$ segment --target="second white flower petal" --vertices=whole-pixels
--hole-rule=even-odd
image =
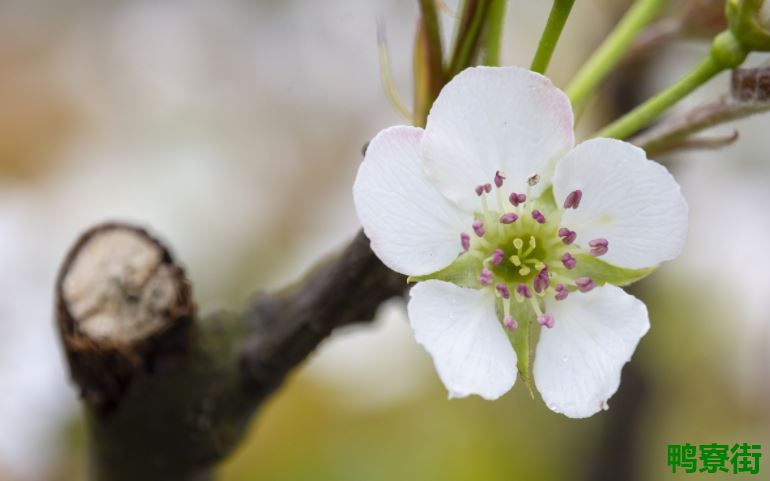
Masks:
[[[615,286],[607,285],[584,294],[576,293],[562,301],[548,300],[545,307],[555,318],[555,326],[550,329],[542,329],[537,347],[533,371],[536,386],[548,407],[554,411],[575,418],[589,417],[607,406],[607,401],[619,387],[622,368],[630,359],[640,339],[649,329],[648,313],[644,303]]]
[[[600,138],[587,141],[577,146],[557,164],[553,182],[555,199],[560,206],[571,192],[580,189],[583,195],[578,208],[565,210],[561,225],[577,232],[577,243],[585,248],[590,240],[602,238],[609,240],[609,251],[601,257],[607,262],[621,267],[632,268],[651,267],[677,256],[683,249],[686,239],[688,219],[688,207],[678,184],[665,167],[646,158],[645,152],[629,143],[613,139]]]
[[[555,160],[573,147],[574,139],[572,110],[568,98],[544,76],[518,67],[491,68],[487,67],[468,68],[452,79],[443,89],[431,109],[422,146],[422,155],[426,171],[445,195],[469,211],[478,210],[478,200],[472,190],[478,185],[492,182],[496,171],[500,169],[507,177],[503,189],[507,196],[512,190],[522,194],[526,189],[526,180],[533,173],[539,174],[543,180],[533,189],[533,194],[537,194],[547,187]]]
[[[425,175],[420,164],[418,150],[423,131],[415,127],[398,126],[383,130],[370,142],[353,187],[354,202],[359,219],[375,253],[391,269],[407,275],[423,275],[433,273],[450,264],[461,250],[460,234],[464,229],[469,231],[472,218],[463,212],[441,194]]]
[[[409,318],[417,340],[431,354],[440,377],[449,392],[450,397],[463,397],[474,394],[489,400],[497,399],[512,387],[517,377],[516,355],[504,330],[497,318],[494,295],[490,289],[475,290],[460,287],[442,281],[430,280],[418,284],[412,288],[408,309]]]

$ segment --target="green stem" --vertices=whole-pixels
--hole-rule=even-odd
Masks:
[[[417,29],[414,47],[413,61],[414,75],[414,108],[412,118],[412,123],[417,126],[424,127],[428,113],[433,102],[437,97],[445,82],[440,24],[435,0],[419,0],[421,14]]]
[[[482,28],[489,5],[489,0],[466,0],[463,11],[460,28],[458,34],[455,45],[455,49],[452,58],[448,78],[450,79],[470,65],[478,49],[480,36]]]
[[[419,0],[422,26],[425,30],[425,37],[428,57],[427,61],[430,74],[430,84],[431,92],[436,96],[443,86],[443,69],[442,46],[440,26],[435,0]]]
[[[748,52],[745,48],[733,35],[730,31],[725,31],[714,38],[709,55],[691,71],[677,82],[665,90],[659,93],[619,119],[599,131],[595,136],[624,139],[634,134],[654,120],[663,112],[706,82],[722,71],[738,67],[746,59]]]
[[[656,95],[619,119],[602,129],[596,136],[623,139],[627,138],[646,126],[663,112],[704,83],[723,70],[709,55],[690,72],[672,86]]]
[[[547,68],[562,31],[573,6],[575,0],[554,0],[547,22],[531,65],[531,70],[539,73],[544,74]]]
[[[498,66],[500,63],[500,53],[502,38],[504,20],[507,0],[491,0],[488,15],[488,22],[486,36],[486,43],[484,51],[484,65],[493,66]]]
[[[579,71],[567,87],[566,92],[575,107],[583,102],[603,80],[626,52],[642,29],[652,21],[667,2],[663,0],[636,0],[636,2],[592,56]]]

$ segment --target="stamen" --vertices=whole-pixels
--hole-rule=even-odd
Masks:
[[[484,192],[484,187],[483,185],[479,185],[475,188],[475,192],[477,196],[481,196]]]
[[[510,330],[515,330],[518,326],[517,322],[512,318],[510,310],[511,301],[510,297],[502,300],[504,318],[502,323]]]
[[[536,293],[540,293],[549,287],[550,281],[547,267],[545,267],[539,271],[537,275],[534,279],[534,288]]]
[[[491,192],[492,188],[491,184],[488,183],[483,185],[484,192],[489,193]]]
[[[526,195],[524,194],[515,193],[511,193],[509,197],[509,201],[512,205],[517,206],[522,203],[526,202]]]
[[[470,236],[466,233],[461,233],[460,237],[462,246],[464,251],[468,251],[470,247]]]
[[[476,220],[472,223],[472,227],[475,233],[478,237],[483,237],[485,233],[484,225],[482,221],[478,220]]]
[[[494,179],[495,187],[500,188],[503,184],[503,183],[506,178],[499,170],[497,170]]]
[[[576,259],[568,252],[566,254],[565,252],[561,258],[561,261],[566,269],[574,269],[577,263]]]
[[[538,184],[540,180],[540,178],[539,174],[535,173],[533,173],[527,180],[528,185],[530,186],[534,186]]]
[[[509,257],[509,261],[515,266],[517,267],[521,265],[522,264],[520,259],[518,255],[513,255]]]
[[[505,204],[503,195],[502,191],[499,187],[495,192],[495,196],[498,209],[498,212],[504,212],[505,210]]]
[[[582,190],[576,190],[569,193],[566,198],[563,205],[564,209],[574,208],[572,209],[577,209],[579,205],[582,198]]]
[[[524,276],[528,275],[531,271],[531,269],[530,268],[526,266],[522,266],[519,270],[519,274],[523,276]]]
[[[555,323],[555,321],[554,316],[548,313],[544,313],[544,314],[537,316],[537,320],[540,325],[550,329],[554,327]]]
[[[484,267],[481,272],[479,278],[479,282],[483,285],[487,286],[492,284],[492,273],[488,268]]]
[[[488,184],[483,185],[485,186],[481,186],[483,190],[482,194],[480,196],[480,200],[482,209],[483,219],[488,223],[492,223],[494,218],[493,218],[489,209],[486,195],[483,194],[489,191],[485,189],[489,186],[489,190],[491,190],[491,186]],[[499,228],[497,232],[500,232]]]
[[[532,211],[532,216],[538,223],[543,224],[547,221],[546,220],[545,216],[538,210],[536,209]]]
[[[510,292],[507,286],[503,283],[499,283],[496,285],[496,289],[499,295],[504,299],[509,299],[510,297]]]
[[[605,254],[608,250],[608,240],[603,238],[600,238],[589,241],[589,246],[591,247],[590,254],[596,256],[600,256]]]
[[[505,327],[506,328],[510,331],[514,331],[518,329],[518,325],[517,321],[513,319],[511,315],[506,315],[504,318],[503,323]]]
[[[503,224],[510,224],[518,220],[518,215],[515,213],[511,212],[503,214],[499,219],[499,222]]]
[[[493,252],[491,257],[492,265],[495,267],[499,266],[502,261],[504,258],[504,252],[503,250],[498,248]]]
[[[589,277],[579,277],[574,280],[575,284],[581,292],[586,293],[592,290],[596,285],[594,281]]]
[[[516,238],[513,240],[513,244],[514,246],[517,250],[520,255],[521,255],[521,250],[523,247],[523,242],[521,238]]]
[[[560,283],[555,286],[556,296],[555,294],[555,299],[558,300],[563,300],[567,298],[569,293],[565,285]]]
[[[520,282],[515,291],[525,298],[529,299],[532,298],[532,294],[529,288],[526,284]]]
[[[562,242],[567,245],[572,244],[576,240],[577,236],[576,232],[571,230],[563,227],[558,230],[558,235],[562,238]]]

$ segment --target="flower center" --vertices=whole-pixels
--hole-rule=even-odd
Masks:
[[[461,233],[461,242],[466,255],[472,255],[483,262],[477,279],[483,288],[494,289],[502,304],[503,323],[508,329],[515,330],[519,323],[511,317],[511,302],[529,304],[536,314],[539,324],[549,328],[554,326],[555,319],[545,311],[544,299],[549,295],[558,300],[566,299],[571,292],[588,292],[596,286],[592,278],[576,276],[573,271],[577,264],[576,256],[581,249],[574,244],[578,233],[560,226],[561,214],[551,203],[532,196],[532,189],[540,180],[536,174],[528,178],[527,193],[511,193],[506,200],[501,188],[505,180],[504,174],[497,172],[494,178],[495,193],[491,183],[477,186],[475,192],[479,198],[480,208],[476,213],[472,225],[473,234]],[[587,243],[592,255],[599,256],[608,251],[607,239],[595,239]],[[578,207],[582,198],[582,191],[576,190],[568,195],[563,204],[565,209]]]

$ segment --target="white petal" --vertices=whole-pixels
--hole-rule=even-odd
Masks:
[[[475,394],[489,400],[497,399],[512,387],[517,377],[516,355],[495,311],[495,298],[491,289],[473,290],[436,280],[419,283],[411,289],[408,311],[410,321],[415,333],[416,340],[431,354],[440,377],[449,392],[450,399]]]
[[[616,286],[606,285],[585,294],[576,293],[561,301],[546,301],[546,308],[555,317],[555,326],[550,329],[542,329],[536,352],[533,371],[536,386],[548,407],[554,411],[575,418],[588,417],[607,407],[607,400],[618,390],[622,366],[629,361],[640,339],[649,329],[648,313],[645,304]]]
[[[370,142],[353,187],[354,202],[359,219],[375,253],[389,268],[406,275],[422,275],[432,273],[450,264],[462,249],[460,235],[463,230],[471,231],[472,218],[460,210],[440,193],[424,174],[418,155],[418,147],[423,134],[421,129],[403,126],[384,129]]]
[[[500,170],[508,177],[503,187],[506,196],[512,191],[526,192],[526,180],[533,172],[541,175],[541,181],[532,192],[537,196],[548,184],[556,160],[574,145],[573,115],[569,99],[545,77],[525,69],[514,67],[477,67],[467,69],[452,79],[443,89],[431,109],[422,144],[422,154],[426,171],[445,195],[469,211],[478,210],[478,200],[472,190],[478,185],[492,182],[496,171]]]
[[[562,220],[562,225],[576,231],[578,236],[577,244],[584,248],[591,239],[607,238],[610,250],[601,258],[614,265],[629,268],[651,267],[677,256],[682,250],[686,242],[688,218],[688,207],[678,184],[665,167],[646,158],[644,151],[628,143],[612,139],[600,138],[587,141],[577,146],[557,164],[553,181],[554,193],[557,204],[561,205],[568,194],[579,188],[583,194],[579,208],[565,210]]]

